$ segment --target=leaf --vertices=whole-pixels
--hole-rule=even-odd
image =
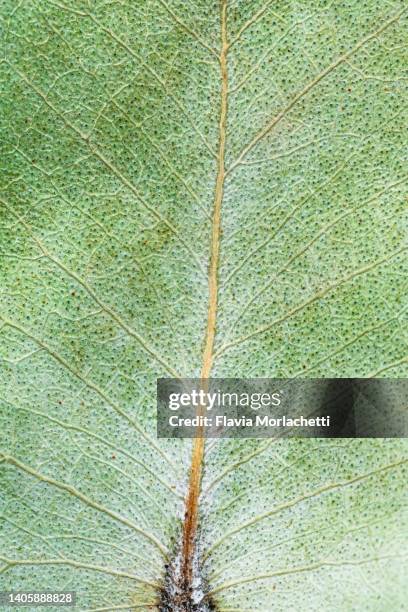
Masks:
[[[79,610],[215,609],[220,610],[403,610],[407,595],[404,561],[408,528],[404,512],[407,452],[405,440],[291,440],[195,442],[192,461],[190,442],[155,439],[155,383],[160,376],[206,376],[405,377],[407,372],[406,304],[407,264],[405,135],[406,107],[406,10],[401,2],[276,2],[147,0],[125,3],[60,2],[37,0],[17,3],[6,0],[2,12],[4,54],[1,66],[3,129],[1,212],[1,517],[2,523],[1,590],[77,590]],[[186,570],[193,599],[205,594],[203,602],[177,602],[177,562]]]

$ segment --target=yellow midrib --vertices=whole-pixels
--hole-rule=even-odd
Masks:
[[[218,275],[221,227],[221,211],[224,192],[225,171],[226,126],[228,98],[228,83],[227,60],[228,46],[227,27],[227,0],[221,0],[221,40],[222,44],[219,58],[221,77],[221,99],[219,124],[218,165],[213,208],[210,262],[208,280],[209,292],[208,313],[201,373],[201,380],[210,378],[213,362],[218,300]],[[191,584],[192,574],[192,565],[198,521],[199,500],[205,442],[203,437],[194,438],[191,462],[189,484],[186,501],[183,531],[182,562],[182,573],[187,584]]]

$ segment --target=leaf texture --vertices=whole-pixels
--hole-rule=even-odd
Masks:
[[[234,440],[194,444],[197,480],[191,484],[191,442],[155,438],[155,379],[165,376],[320,377],[404,377],[407,373],[407,174],[406,157],[407,11],[403,2],[222,0],[111,2],[32,0],[18,3],[4,0],[2,7],[2,175],[0,199],[1,537],[0,590],[76,590],[79,610],[158,610],[166,571],[186,536],[185,499],[196,504],[188,556],[199,560],[204,600],[195,609],[212,604],[221,612],[315,610],[384,612],[403,610],[407,600],[406,444],[404,440]]]

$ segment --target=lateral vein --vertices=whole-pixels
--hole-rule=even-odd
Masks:
[[[227,172],[232,172],[237,166],[241,165],[243,161],[254,147],[291,111],[293,107],[317,85],[321,81],[332,72],[340,65],[347,62],[356,52],[366,44],[381,34],[385,30],[400,19],[407,9],[404,9],[383,24],[380,28],[368,35],[357,43],[350,51],[339,57],[327,67],[303,88],[299,93],[294,96],[287,106],[268,122],[264,128],[260,130],[256,136],[245,146],[236,160],[229,168]]]
[[[152,534],[147,532],[125,517],[95,501],[90,498],[71,485],[65,483],[54,479],[39,472],[28,465],[21,462],[14,457],[1,454],[0,460],[30,475],[39,480],[57,488],[67,492],[78,499],[85,504],[98,511],[121,523],[126,527],[138,533],[154,544],[164,557],[167,558],[168,551],[160,541]]]

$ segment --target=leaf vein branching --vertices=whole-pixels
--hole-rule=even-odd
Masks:
[[[146,283],[150,283],[150,285],[155,294],[157,301],[166,320],[167,324],[171,330],[174,338],[178,345],[180,357],[181,360],[182,348],[181,343],[175,330],[172,318],[171,317],[172,314],[169,310],[168,306],[164,303],[160,292],[157,288],[155,283],[151,283],[147,273],[145,267],[140,260],[134,257],[132,252],[132,258],[135,262]],[[82,208],[76,203],[72,203],[65,197],[54,183],[52,183],[56,191],[64,202],[78,210],[83,215],[88,218],[109,238],[116,241],[123,249],[124,245],[128,248],[132,245],[132,240],[125,245],[120,238],[116,235],[110,232],[104,227],[103,223],[92,214]]]
[[[248,81],[255,72],[261,67],[262,63],[267,57],[271,57],[274,51],[280,43],[284,41],[288,35],[300,25],[304,24],[308,19],[311,19],[311,15],[303,20],[297,21],[284,32],[281,37],[278,38],[270,48],[268,48],[258,61],[235,86],[229,88],[229,94],[234,94],[238,92]]]
[[[147,132],[139,128],[151,145],[156,151],[170,171],[171,175],[179,181],[197,204],[202,212],[204,213],[207,219],[211,219],[208,212],[202,205],[201,199],[194,189],[191,186],[177,170],[168,157],[161,148]],[[115,101],[112,101],[113,105],[117,108],[130,123],[136,127],[139,127],[132,117]]]
[[[408,363],[408,356],[407,356],[395,361],[383,366],[372,372],[366,377],[369,378],[373,378],[377,377],[381,374],[390,369],[397,367],[406,363]]]
[[[126,479],[138,487],[145,497],[146,499],[150,501],[151,505],[156,507],[163,520],[162,524],[164,525],[170,518],[167,510],[157,499],[156,490],[152,495],[148,490],[148,489],[139,482],[131,475],[120,467],[106,460],[86,452],[81,446],[81,445],[74,441],[73,444],[84,457],[88,458],[90,462],[102,464],[108,470],[113,470],[124,477],[120,479],[121,485]],[[130,496],[124,495],[118,490],[112,487],[111,490],[114,491],[115,495],[122,497],[137,511],[141,510],[134,502]],[[100,474],[99,478],[101,486],[101,489],[107,486],[105,480],[106,469],[104,469]],[[138,494],[137,499],[141,498],[141,494]]]
[[[35,538],[41,541],[56,554],[61,558],[65,558],[63,554],[58,550],[56,548],[49,540],[48,542],[46,537],[27,528],[20,525],[6,516],[0,514],[0,519],[6,522],[10,525],[23,532],[29,535],[33,538]]]
[[[253,576],[249,576],[223,583],[211,590],[208,594],[209,597],[215,594],[233,587],[270,578],[288,575],[308,572],[327,567],[333,567],[358,566],[376,562],[385,561],[391,559],[396,559],[405,560],[406,558],[401,555],[384,555],[358,560],[348,560],[332,561],[330,560],[317,562],[306,566],[301,566],[290,568],[286,568]]]
[[[349,61],[346,61],[347,65],[354,71],[358,73],[363,79],[368,80],[375,80],[379,81],[383,83],[395,83],[401,81],[408,81],[408,77],[400,76],[395,76],[391,78],[387,78],[383,76],[368,74],[353,64]]]
[[[290,310],[285,314],[266,325],[257,329],[250,333],[237,339],[222,345],[214,355],[217,357],[231,348],[249,340],[255,336],[266,332],[275,326],[287,320],[314,302],[323,298],[330,292],[359,276],[369,272],[381,265],[388,262],[408,249],[408,247],[403,247],[384,257],[354,271],[323,289],[319,291],[314,295]]]
[[[324,189],[335,181],[341,173],[348,165],[351,160],[356,156],[354,152],[344,161],[342,161],[332,174],[328,178],[318,185],[304,197],[300,201],[284,218],[273,233],[258,245],[247,253],[247,254],[235,268],[233,268],[226,278],[223,284],[223,288],[227,286],[235,275],[249,262],[252,262],[255,255],[264,249],[271,241],[275,239],[286,226],[289,221],[294,218],[295,214],[301,210],[308,202],[314,198]]]
[[[377,37],[389,27],[398,21],[408,9],[403,9],[386,22],[378,29],[365,37],[359,42],[349,51],[338,58],[311,81],[297,94],[293,98],[288,105],[266,124],[246,146],[242,150],[238,157],[227,170],[227,174],[231,173],[236,167],[240,165],[253,148],[283,119],[284,119],[296,104],[321,82],[324,78],[330,74],[339,66],[346,62],[352,56],[356,53],[365,45]]]
[[[223,536],[207,549],[204,558],[207,559],[214,551],[218,547],[227,540],[241,531],[268,518],[307,500],[321,495],[327,492],[341,489],[368,479],[374,476],[399,467],[408,463],[408,459],[405,458],[395,462],[356,476],[348,480],[330,483],[302,495],[296,498],[283,503],[264,513],[256,516],[250,519],[238,526],[224,533]]]
[[[94,156],[98,158],[120,181],[124,185],[129,189],[144,208],[154,217],[166,226],[172,232],[187,251],[202,273],[205,273],[202,263],[172,223],[153,207],[147,203],[133,184],[100,150],[97,145],[91,142],[89,135],[85,134],[66,118],[64,114],[60,112],[54,104],[50,102],[46,95],[30,81],[26,75],[19,70],[12,64],[8,62],[9,65],[18,75],[43,101],[63,122],[66,126],[76,134],[85,144]]]
[[[61,9],[64,11],[74,14],[81,17],[87,17],[88,13],[74,8],[57,2],[52,0],[46,0],[49,4]]]
[[[106,547],[111,550],[117,550],[120,554],[122,560],[125,554],[132,558],[137,559],[145,565],[150,565],[156,573],[161,571],[163,569],[152,559],[143,557],[134,552],[117,545],[113,542],[75,534],[69,535],[64,534],[58,535],[45,536],[27,529],[6,516],[0,516],[0,518],[16,528],[17,529],[27,533],[33,537],[37,538],[46,543],[49,547],[53,541],[76,540]],[[60,557],[65,558],[61,553]]]
[[[129,45],[128,45],[110,29],[103,26],[90,12],[87,16],[103,31],[111,37],[115,41],[135,59],[138,61],[139,65],[146,69],[161,86],[166,93],[169,99],[171,99],[180,112],[181,112],[186,119],[193,130],[198,136],[212,156],[216,158],[216,153],[215,153],[205,137],[197,127],[196,122],[192,119],[191,119],[189,114],[183,105],[169,90],[165,82],[150,65],[142,61]]]
[[[122,516],[116,512],[93,500],[73,486],[57,480],[39,472],[10,455],[0,454],[0,461],[7,463],[43,482],[66,492],[75,497],[88,506],[108,516],[114,520],[122,524],[126,527],[140,534],[157,548],[165,558],[168,554],[167,548],[160,542],[156,536],[142,529],[136,524],[127,518]]]
[[[331,359],[342,352],[347,348],[351,346],[363,337],[372,333],[388,325],[394,321],[398,320],[408,307],[407,305],[395,315],[389,318],[363,330],[358,334],[345,343],[340,346],[333,352],[325,355],[324,357],[313,364],[309,367],[300,371],[294,375],[294,378],[299,377],[304,377],[305,374],[309,373],[323,363],[327,363]]]
[[[246,455],[232,464],[227,467],[221,472],[209,483],[203,492],[203,495],[207,495],[210,491],[222,481],[226,476],[237,468],[245,464],[261,454],[270,447],[273,442],[272,438],[254,451]]]
[[[84,288],[87,293],[100,307],[108,315],[130,336],[136,340],[148,354],[164,368],[172,377],[179,378],[179,374],[153,349],[150,346],[134,329],[123,320],[115,310],[103,302],[89,284],[74,271],[70,270],[67,266],[49,251],[38,237],[33,233],[29,224],[2,199],[0,201],[19,222],[24,227],[41,251],[44,256],[66,274],[73,279]]]
[[[17,566],[34,566],[57,565],[65,565],[80,569],[84,569],[130,579],[147,585],[157,589],[157,583],[138,576],[129,572],[103,566],[96,565],[69,559],[62,559],[58,558],[50,559],[11,559],[1,556],[0,558],[5,564],[0,573]]]
[[[256,292],[253,295],[242,310],[234,322],[233,328],[236,328],[237,324],[252,305],[253,303],[257,303],[262,294],[275,284],[280,275],[287,271],[291,264],[304,254],[319,240],[333,229],[337,224],[356,212],[361,212],[363,208],[369,205],[393,188],[406,182],[407,176],[389,185],[362,203],[349,208],[324,227],[309,241],[298,251],[291,256],[278,270],[265,285],[264,285]],[[275,238],[277,234],[282,228],[283,224],[286,224],[288,218],[287,216],[272,237]],[[304,200],[297,208],[298,209],[304,204]],[[264,246],[269,239],[263,243]],[[289,214],[292,216],[294,211]]]
[[[168,89],[165,82],[156,72],[153,68],[141,60],[134,50],[112,31],[101,24],[92,13],[88,12],[75,11],[63,4],[47,0],[50,4],[54,5],[63,10],[69,12],[73,12],[80,17],[88,18],[92,21],[113,40],[135,59],[136,59],[139,65],[146,69],[161,86],[171,100],[187,120],[190,126],[198,136],[212,156],[216,158],[216,154],[212,149],[205,137],[198,129],[195,121],[191,119],[186,109],[181,103]]]
[[[183,22],[169,6],[164,0],[157,0],[161,5],[167,12],[181,29],[185,31],[197,41],[201,46],[212,54],[216,57],[217,61],[220,59],[217,50],[213,48],[204,41],[193,29]]]
[[[319,528],[305,531],[293,537],[288,537],[275,543],[270,546],[264,546],[260,549],[250,549],[245,554],[237,556],[232,561],[229,556],[227,565],[223,565],[221,569],[211,574],[211,580],[213,581],[222,575],[227,566],[230,570],[234,564],[235,565],[258,554],[265,554],[266,550],[270,551],[278,549],[285,545],[304,540],[309,537],[315,537],[319,534],[325,532],[326,528],[322,526]],[[377,525],[381,525],[385,521],[390,519],[385,513],[380,519],[359,524],[351,529],[346,529],[343,534],[343,537],[349,536],[363,530],[367,530]]]
[[[230,48],[238,42],[239,42],[242,36],[245,32],[248,29],[258,21],[266,14],[268,9],[274,0],[268,0],[264,6],[258,11],[249,19],[247,20],[239,30],[236,36],[232,39],[230,43]],[[276,13],[273,14],[276,15]]]
[[[42,340],[36,337],[34,334],[17,323],[0,315],[0,319],[8,326],[15,329],[34,342],[44,350],[69,372],[79,380],[87,387],[91,389],[100,397],[123,418],[129,422],[138,432],[172,468],[177,474],[177,470],[174,464],[166,454],[160,447],[140,426],[132,417],[122,410],[119,405],[109,398],[103,390],[69,364],[67,360],[58,353]]]
[[[129,459],[148,473],[150,477],[154,478],[156,480],[176,497],[182,498],[182,496],[175,491],[174,487],[164,480],[155,472],[129,452],[110,443],[107,437],[103,437],[83,427],[66,422],[31,408],[27,408],[23,406],[12,405],[15,410],[22,410],[50,421],[51,422],[66,430],[72,430],[96,440],[109,448],[113,451],[120,454]],[[9,404],[9,402],[5,402],[2,398],[1,401]]]
[[[288,157],[290,157],[295,153],[303,150],[320,143],[329,141],[329,139],[333,138],[346,139],[355,138],[357,134],[351,133],[345,133],[343,134],[338,134],[328,135],[320,138],[312,139],[304,143],[287,150],[283,150],[279,153],[268,157],[251,160],[243,161],[242,165],[250,166],[255,165],[259,165],[267,163]]]

